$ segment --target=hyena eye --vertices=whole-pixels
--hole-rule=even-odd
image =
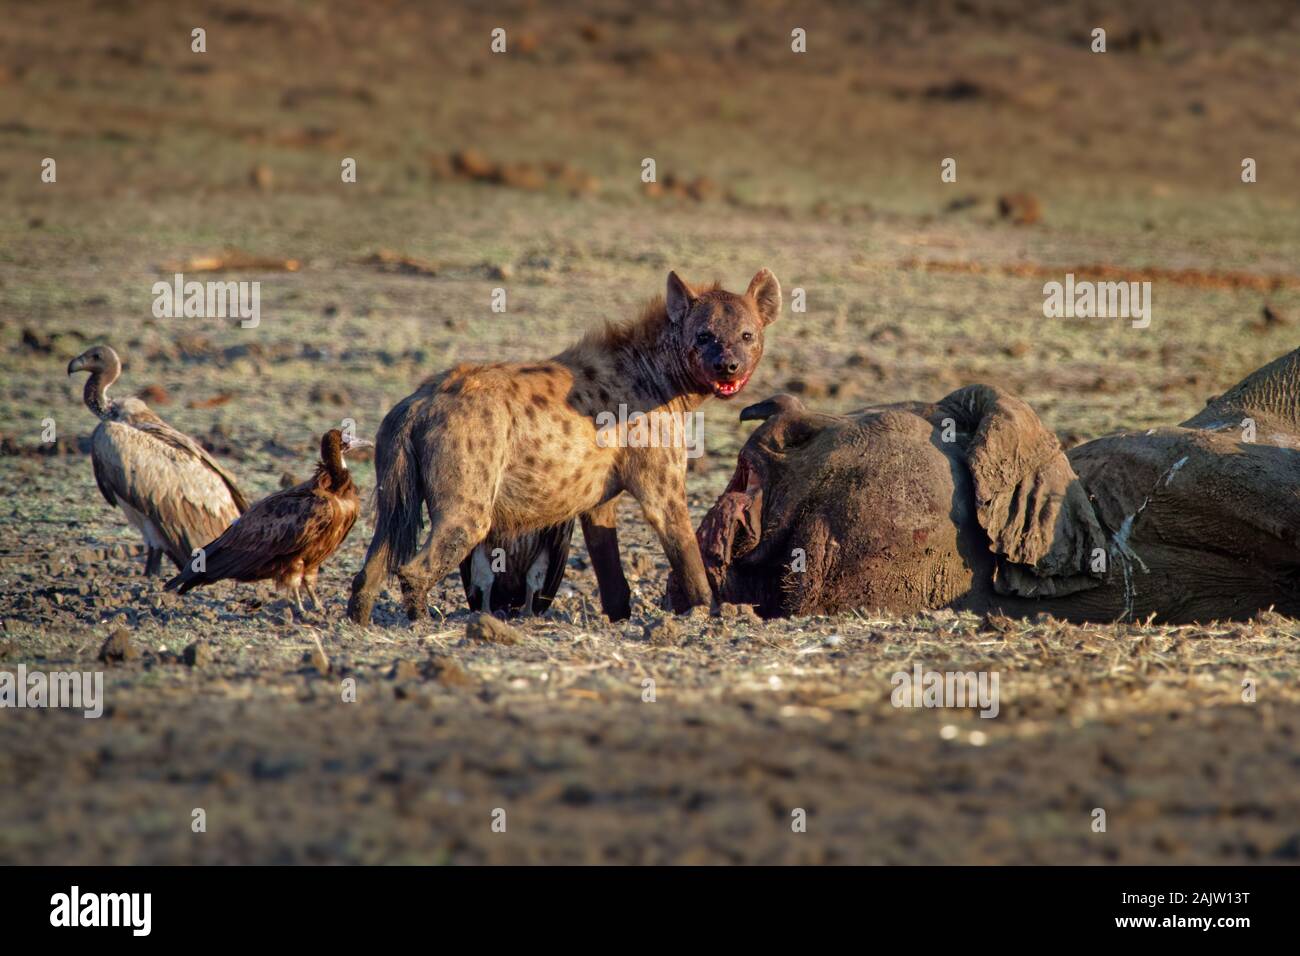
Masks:
[[[753,341],[754,337],[752,332],[747,331],[743,333],[742,338],[744,342],[749,343]]]
[[[697,344],[702,345],[708,344],[712,340],[712,335],[707,331],[700,331],[696,337]]]

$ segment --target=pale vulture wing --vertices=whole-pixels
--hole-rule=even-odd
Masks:
[[[198,443],[188,436],[172,427],[141,403],[136,407],[131,409],[129,415],[129,423],[181,451],[187,452],[200,460],[220,477],[226,486],[239,512],[243,513],[248,508],[249,504],[237,485],[235,478]]]
[[[100,423],[92,438],[92,458],[97,482],[109,503],[123,502],[150,520],[163,536],[168,555],[180,565],[189,559],[193,549],[217,537],[241,512],[223,473],[213,469],[207,456],[196,456],[185,444],[161,439],[156,428],[144,428],[112,420]]]

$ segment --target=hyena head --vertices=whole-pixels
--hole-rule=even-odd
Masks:
[[[696,292],[673,272],[668,275],[666,309],[684,353],[687,375],[698,392],[729,399],[741,391],[755,370],[763,353],[765,327],[775,320],[781,309],[782,297],[778,280],[765,268],[756,273],[743,296],[719,289]]]

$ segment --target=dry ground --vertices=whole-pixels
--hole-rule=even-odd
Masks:
[[[735,419],[744,401],[791,389],[823,409],[939,395],[965,382],[993,381],[1018,391],[1068,441],[1185,417],[1248,371],[1296,345],[1300,252],[1294,170],[1300,167],[1299,15],[1290,4],[1091,5],[1091,10],[1012,3],[725,5],[709,15],[683,2],[473,5],[224,2],[4,4],[0,14],[0,459],[0,666],[91,669],[108,634],[125,627],[142,657],[107,669],[108,711],[101,721],[53,711],[0,711],[0,862],[1294,862],[1300,858],[1300,666],[1294,622],[1269,615],[1248,625],[1177,628],[988,622],[941,612],[907,620],[858,615],[762,624],[742,616],[659,621],[666,562],[631,507],[621,527],[637,603],[633,622],[613,627],[599,617],[580,539],[558,606],[511,646],[469,640],[454,579],[437,596],[440,616],[408,628],[387,601],[372,629],[341,622],[346,586],[371,530],[365,518],[322,578],[328,608],[302,622],[258,588],[225,586],[177,600],[141,577],[136,536],[99,498],[82,446],[94,423],[62,369],[89,342],[109,341],[128,361],[118,395],[142,391],[166,419],[208,442],[257,496],[308,473],[319,432],[350,416],[364,435],[422,376],[456,361],[548,355],[595,321],[626,315],[661,288],[667,269],[740,287],[764,264],[809,304],[771,329],[766,363],[741,400],[707,407],[707,453],[689,479],[697,517],[724,486],[745,431]],[[151,316],[153,282],[225,250],[300,264],[212,275],[262,281],[262,325]],[[1143,331],[1114,320],[1044,321],[1041,275],[1107,264],[1154,273],[1155,320]],[[929,669],[999,671],[1001,714],[893,709],[889,676],[919,661]],[[690,184],[693,195],[646,196],[638,178],[643,157]],[[1038,198],[1042,221],[1022,227],[998,218],[996,198],[1019,190]],[[515,167],[473,183],[447,157],[460,149]],[[1109,28],[1110,53],[1090,54],[1085,39],[1095,24]],[[495,26],[507,29],[510,53],[487,51]],[[808,54],[790,53],[789,31],[808,30]],[[958,159],[958,183],[939,182],[940,160]],[[207,29],[207,54],[189,52],[192,27]],[[1259,182],[1240,183],[1244,156],[1258,161]],[[208,650],[194,667],[177,659],[195,641]],[[358,183],[340,182],[342,158],[357,159]],[[45,156],[57,159],[58,183],[39,182]],[[494,287],[507,289],[508,313],[489,310]],[[794,808],[808,811],[807,833],[790,832]],[[1107,833],[1091,832],[1095,807],[1107,809]],[[196,807],[207,811],[207,833],[190,832]],[[40,441],[48,418],[60,441]]]

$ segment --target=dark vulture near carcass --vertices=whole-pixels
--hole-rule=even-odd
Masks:
[[[315,608],[322,607],[314,586],[320,566],[338,549],[352,528],[360,511],[359,495],[343,458],[352,449],[373,444],[332,429],[322,436],[320,450],[321,458],[312,479],[257,501],[221,535],[203,547],[201,555],[165,584],[166,590],[177,590],[181,595],[195,587],[226,579],[249,582],[269,579],[291,594],[296,607],[302,613],[301,590],[305,589]]]
[[[92,437],[91,457],[97,485],[110,505],[120,507],[132,525],[143,535],[147,548],[146,575],[160,574],[163,552],[181,569],[189,561],[194,549],[223,532],[248,506],[232,475],[209,455],[196,441],[165,423],[139,398],[130,397],[109,402],[106,391],[120,375],[121,361],[111,346],[93,346],[69,363],[67,372],[89,371],[84,393],[85,405],[101,420]]]
[[[460,574],[470,610],[500,612],[509,615],[517,613],[541,615],[549,607],[564,576],[574,524],[572,520],[510,538],[490,534],[460,565]]]

